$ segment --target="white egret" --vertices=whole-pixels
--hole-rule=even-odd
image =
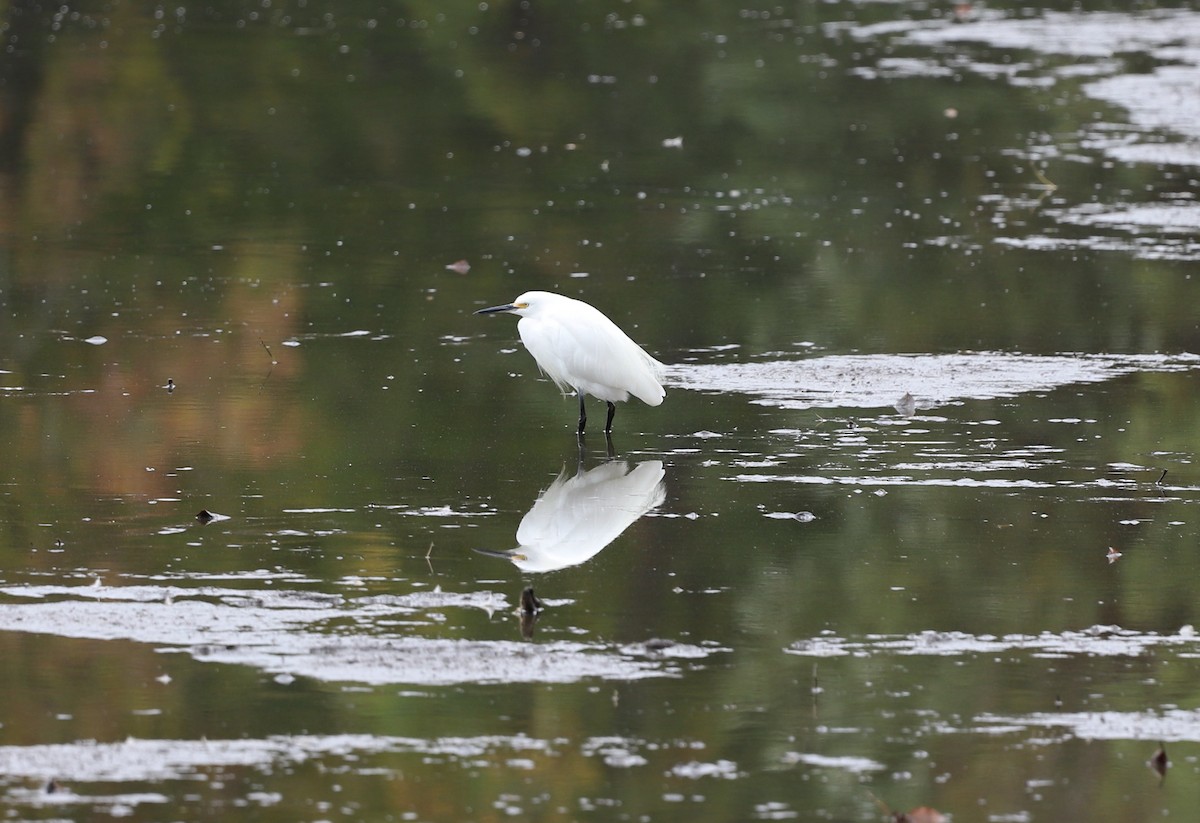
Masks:
[[[508,559],[524,573],[545,573],[581,564],[589,560],[611,543],[634,522],[664,501],[666,492],[664,483],[665,473],[662,461],[653,460],[640,463],[631,470],[624,461],[610,461],[569,478],[562,472],[542,494],[522,519],[516,532],[517,548],[503,551],[475,549],[482,554]]]
[[[616,402],[626,401],[631,394],[652,406],[660,405],[666,395],[662,385],[665,366],[649,355],[604,314],[587,303],[558,294],[541,291],[528,291],[511,303],[478,310],[475,314],[510,313],[519,316],[518,331],[522,341],[541,369],[562,390],[569,386],[579,396],[580,406],[578,433],[583,435],[586,423],[585,394],[606,401],[608,409],[605,433],[611,432]]]

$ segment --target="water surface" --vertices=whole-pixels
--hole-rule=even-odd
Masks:
[[[1183,6],[1141,10],[832,2],[793,8],[581,4],[554,8],[488,3],[453,8],[286,5],[6,10],[0,87],[0,656],[0,789],[6,819],[501,820],[874,820],[926,806],[957,821],[1112,821],[1189,815],[1200,750],[1195,590],[1197,317],[1196,94],[1200,15]],[[539,375],[510,318],[472,315],[536,287],[594,303],[670,367],[663,406],[621,405],[612,439],[575,436],[576,403]],[[519,608],[529,586],[546,607],[534,616]]]

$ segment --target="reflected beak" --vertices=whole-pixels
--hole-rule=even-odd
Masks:
[[[505,550],[496,550],[477,548],[471,549],[477,553],[486,556],[500,558],[512,561],[513,560],[525,561],[528,557],[517,549]]]
[[[505,312],[510,312],[519,308],[516,304],[510,303],[502,305],[481,309],[473,313],[476,314],[485,314]]]

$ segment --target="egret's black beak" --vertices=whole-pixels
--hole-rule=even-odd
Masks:
[[[474,314],[485,314],[505,312],[510,312],[517,308],[517,305],[511,303],[477,310]]]

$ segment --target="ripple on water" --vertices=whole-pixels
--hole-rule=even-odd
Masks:
[[[290,769],[297,763],[327,762],[341,774],[371,774],[379,772],[367,759],[372,755],[410,755],[424,763],[433,762],[478,770],[483,765],[525,771],[536,767],[547,758],[600,757],[609,767],[627,769],[648,768],[687,780],[732,779],[743,776],[731,760],[706,762],[691,758],[706,746],[699,741],[679,738],[663,741],[620,737],[588,738],[578,741],[563,737],[539,738],[522,734],[424,738],[363,734],[331,735],[277,735],[255,739],[128,739],[113,743],[86,741],[58,744],[0,746],[0,766],[5,782],[16,780],[36,781],[43,787],[51,780],[90,785],[91,794],[75,793],[69,785],[35,789],[11,786],[4,800],[13,805],[34,807],[80,805],[132,808],[145,803],[169,802],[161,793],[103,794],[103,785],[151,781],[203,781],[210,772],[249,767],[263,774]],[[261,806],[280,802],[278,794],[263,791],[253,802]],[[520,795],[508,795],[517,802]]]
[[[461,608],[485,610],[489,615],[514,609],[503,595],[487,592],[460,593],[435,591],[401,595],[354,597],[297,591],[90,585],[86,586],[11,586],[0,589],[0,594],[34,602],[0,603],[0,630],[104,640],[122,639],[164,646],[187,653],[201,661],[250,666],[268,673],[336,682],[433,685],[524,682],[563,683],[592,678],[624,681],[680,675],[685,665],[693,665],[721,650],[713,646],[672,643],[668,652],[648,653],[644,647],[623,647],[602,643],[553,641],[534,644],[519,641],[430,638],[411,635],[413,622],[437,627],[436,610]],[[328,629],[350,619],[356,632],[347,634]],[[394,628],[397,615],[409,616],[402,634]],[[379,632],[368,635],[362,628],[372,624]]]
[[[1101,382],[1138,372],[1175,372],[1200,368],[1200,356],[1066,354],[1046,356],[996,352],[969,352],[956,354],[868,355],[845,355],[746,363],[687,364],[673,366],[669,374],[669,385],[700,391],[735,392],[752,396],[755,403],[789,409],[832,408],[890,408],[906,394],[913,396],[921,409],[972,400],[1014,397],[1027,393],[1048,391],[1070,385]]]
[[[1036,657],[1061,657],[1079,655],[1098,657],[1123,656],[1134,657],[1156,651],[1161,654],[1168,650],[1193,654],[1200,650],[1200,638],[1191,626],[1184,626],[1178,633],[1165,635],[1124,629],[1118,626],[1094,626],[1081,631],[1046,632],[1036,635],[977,635],[961,632],[945,632],[925,631],[907,635],[872,635],[857,639],[826,635],[796,641],[783,650],[787,653],[806,657],[871,656],[879,654],[946,656],[968,656],[1025,650]]]
[[[868,78],[938,77],[968,73],[1003,78],[1014,86],[1051,86],[1077,78],[1090,78],[1081,88],[1084,95],[1128,113],[1126,124],[1084,124],[1075,139],[1081,152],[1071,153],[1068,140],[1021,149],[1033,157],[1062,156],[1078,162],[1093,162],[1093,151],[1119,162],[1194,167],[1200,163],[1200,14],[1190,8],[1141,12],[1044,12],[1034,15],[1013,16],[985,10],[968,19],[909,21],[846,27],[847,33],[861,40],[885,39],[933,50],[928,57],[882,55],[875,64],[853,70]],[[1098,236],[1062,238],[1043,234],[998,238],[1003,245],[1034,250],[1083,250],[1126,253],[1145,260],[1200,260],[1200,246],[1188,238],[1113,237],[1112,231],[1190,232],[1195,228],[1194,215],[1169,201],[1127,208],[1115,205],[1082,221],[1070,210],[1057,214],[1062,224],[1091,226],[1104,232]],[[972,59],[964,44],[1011,51],[1011,59],[1000,65]],[[1156,64],[1147,71],[1132,69],[1121,55],[1143,54]],[[1016,58],[1032,52],[1048,56],[1031,63]]]

